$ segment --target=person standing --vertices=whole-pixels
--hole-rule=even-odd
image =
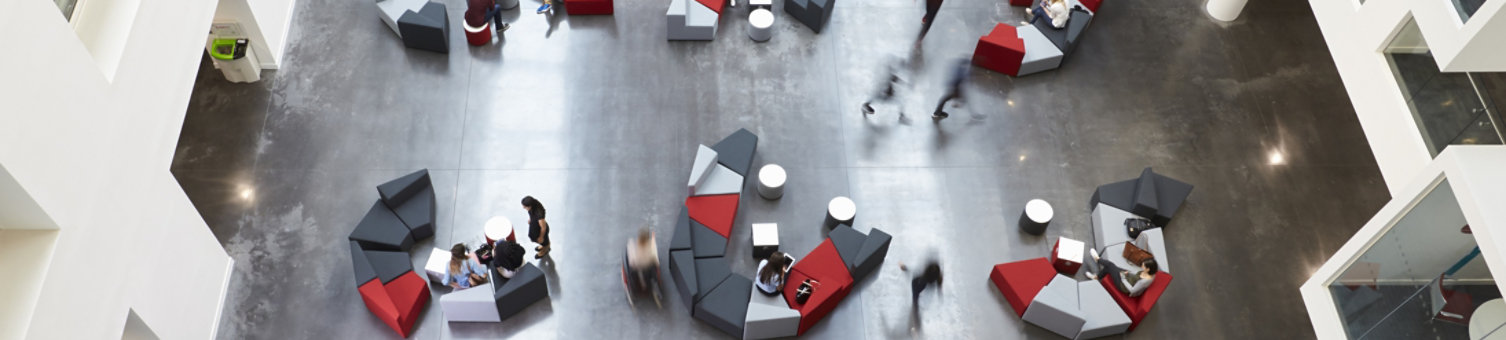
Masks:
[[[893,99],[895,92],[895,88],[898,83],[904,81],[898,75],[897,69],[898,65],[902,61],[895,61],[887,66],[885,72],[888,78],[874,94],[866,101],[861,106],[862,112],[866,115],[870,115],[875,113],[874,108],[870,104],[876,101],[888,102]]]
[[[920,293],[930,285],[934,283],[939,289],[943,280],[943,276],[938,262],[934,260],[930,260],[919,274],[912,279],[912,304],[918,304],[918,298]],[[903,262],[899,264],[902,271],[909,271]]]
[[[959,59],[955,64],[947,84],[948,84],[947,90],[938,103],[933,113],[933,119],[938,120],[946,118],[950,115],[942,110],[948,101],[957,100],[961,101],[965,100],[962,87],[970,75],[971,67],[969,60],[965,59]]]
[[[916,42],[918,48],[919,42],[926,36],[934,21],[936,15],[944,0],[926,0],[926,12],[922,20],[923,24],[922,28]]]
[[[525,196],[521,202],[525,210],[529,215],[529,238],[539,245],[534,249],[536,250],[535,259],[539,259],[548,255],[551,249],[551,243],[549,237],[550,226],[545,219],[546,211],[543,205],[536,199],[531,196]]]

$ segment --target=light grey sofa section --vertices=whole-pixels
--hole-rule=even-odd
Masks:
[[[799,311],[789,308],[783,297],[779,295],[772,296],[764,295],[754,284],[750,293],[751,297],[746,316],[743,339],[764,339],[797,336],[800,318]]]
[[[408,11],[419,12],[429,0],[378,0],[376,4],[379,10],[380,17],[389,27],[393,32],[401,36],[401,32],[397,22],[400,17]]]
[[[1169,258],[1164,245],[1164,239],[1161,228],[1154,228],[1141,233],[1140,237],[1135,240],[1134,244],[1152,254],[1158,266],[1158,270],[1162,272],[1171,273]],[[1123,253],[1126,242],[1121,242],[1110,246],[1101,251],[1100,256],[1104,259],[1108,260],[1123,269],[1133,272],[1139,272],[1139,266],[1131,264],[1128,260],[1123,257]],[[1095,263],[1094,268],[1097,267]]]
[[[1058,274],[1037,295],[1027,308],[1025,314],[1021,317],[1025,321],[1031,323],[1066,337],[1076,337],[1081,331],[1086,321],[1086,317],[1079,307],[1078,284],[1074,279]]]
[[[1098,203],[1093,209],[1091,213],[1091,221],[1093,226],[1095,247],[1093,248],[1101,250],[1111,245],[1127,242],[1131,240],[1124,225],[1125,219],[1135,217],[1133,214],[1118,208],[1102,203]]]
[[[1017,27],[1017,36],[1024,41],[1026,52],[1017,75],[1022,76],[1058,68],[1063,57],[1062,51],[1041,32],[1034,26],[1026,26]]]
[[[1100,283],[1094,280],[1077,282],[1078,287],[1079,309],[1085,317],[1085,321],[1080,332],[1073,338],[1077,339],[1089,339],[1123,333],[1127,332],[1132,323],[1131,319],[1126,315]]]
[[[667,13],[667,40],[713,40],[715,35],[719,16],[716,12],[693,0],[672,0]]]
[[[450,322],[501,322],[493,295],[494,289],[490,283],[466,289],[453,291],[440,297],[440,305],[444,313],[445,318]]]

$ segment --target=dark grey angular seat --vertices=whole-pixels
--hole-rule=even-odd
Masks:
[[[443,53],[448,53],[449,25],[448,15],[443,4],[431,1],[425,4],[419,12],[409,11],[403,14],[398,20],[399,33],[406,47]]]
[[[375,270],[358,242],[354,241],[349,241],[355,282],[356,286],[358,287],[370,281],[378,278]]]
[[[1070,16],[1066,26],[1061,28],[1055,28],[1052,24],[1050,19],[1037,20],[1032,24],[1064,54],[1064,58],[1072,53],[1079,38],[1092,18],[1092,14],[1080,9],[1074,9],[1070,11]]]
[[[825,24],[830,20],[832,8],[835,0],[784,0],[784,8],[787,13],[816,33],[820,33],[823,29]]]
[[[1134,193],[1129,211],[1133,214],[1140,216],[1153,216],[1158,209],[1158,204],[1157,191],[1155,188],[1155,177],[1148,167],[1147,169],[1143,170],[1141,175],[1136,181],[1136,189]]]
[[[399,277],[406,273],[411,272],[413,267],[409,256],[406,252],[392,251],[366,250],[365,255],[376,275],[384,285]]]
[[[382,250],[405,251],[411,248],[414,241],[411,235],[411,230],[384,204],[379,200],[374,202],[366,214],[349,236],[350,240],[359,242],[363,249],[370,250]]]
[[[696,305],[702,302],[707,293],[712,291],[728,277],[731,276],[730,265],[723,257],[711,257],[709,258],[699,258],[694,260],[696,275],[697,287],[701,290],[694,296]]]
[[[1158,202],[1158,208],[1154,216],[1151,216],[1152,222],[1158,225],[1163,226],[1167,225],[1189,196],[1194,187],[1193,185],[1158,174],[1153,173]]]
[[[867,236],[846,225],[839,225],[830,232],[828,236],[832,242],[845,266],[851,271],[857,262],[859,253]]]
[[[681,297],[687,309],[693,309],[694,304],[696,297],[699,293],[699,289],[697,285],[697,279],[693,254],[691,250],[676,250],[669,253],[671,276]]]
[[[715,257],[725,256],[728,240],[708,227],[692,221],[691,233],[692,239],[692,250],[696,258]]]
[[[435,193],[427,169],[424,169],[393,180],[378,186],[377,188],[382,200],[404,223],[411,231],[411,237],[415,240],[420,240],[432,237],[434,233],[437,214],[437,209]]]
[[[1092,210],[1099,202],[1126,211],[1130,211],[1132,207],[1134,194],[1136,187],[1136,180],[1132,179],[1110,183],[1098,187],[1090,198],[1088,209]]]
[[[1163,227],[1167,225],[1193,189],[1192,185],[1153,172],[1152,168],[1145,168],[1139,178],[1112,183],[1098,187],[1089,201],[1090,210],[1100,203],[1149,219],[1155,224]]]
[[[849,271],[856,280],[866,277],[875,271],[883,262],[886,256],[892,237],[892,236],[874,227],[868,234],[857,254],[857,258],[855,263],[849,263]]]
[[[749,305],[752,286],[752,280],[739,274],[734,274],[729,276],[713,290],[705,294],[700,303],[696,305],[692,313],[693,317],[703,321],[735,337],[741,337],[744,333],[745,318]]]
[[[745,129],[739,129],[711,147],[717,154],[718,163],[743,176],[744,180],[748,177],[756,151],[758,140],[757,136]]]
[[[546,278],[541,270],[529,262],[520,267],[511,279],[501,279],[501,275],[494,272],[493,278],[499,279],[491,284],[494,290],[494,297],[500,318],[504,320],[520,312],[527,307],[548,297],[549,295]]]
[[[684,250],[692,248],[691,233],[693,221],[688,214],[688,209],[683,206],[674,228],[669,250]]]

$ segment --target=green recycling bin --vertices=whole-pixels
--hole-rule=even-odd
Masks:
[[[233,39],[219,38],[211,40],[208,51],[216,67],[222,71],[227,80],[234,82],[252,82],[259,81],[260,75],[260,64],[256,60],[254,53],[250,53],[249,39]]]

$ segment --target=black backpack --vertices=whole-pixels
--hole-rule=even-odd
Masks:
[[[1156,227],[1150,220],[1138,217],[1126,218],[1124,222],[1127,233],[1131,239],[1137,239],[1141,232]]]

